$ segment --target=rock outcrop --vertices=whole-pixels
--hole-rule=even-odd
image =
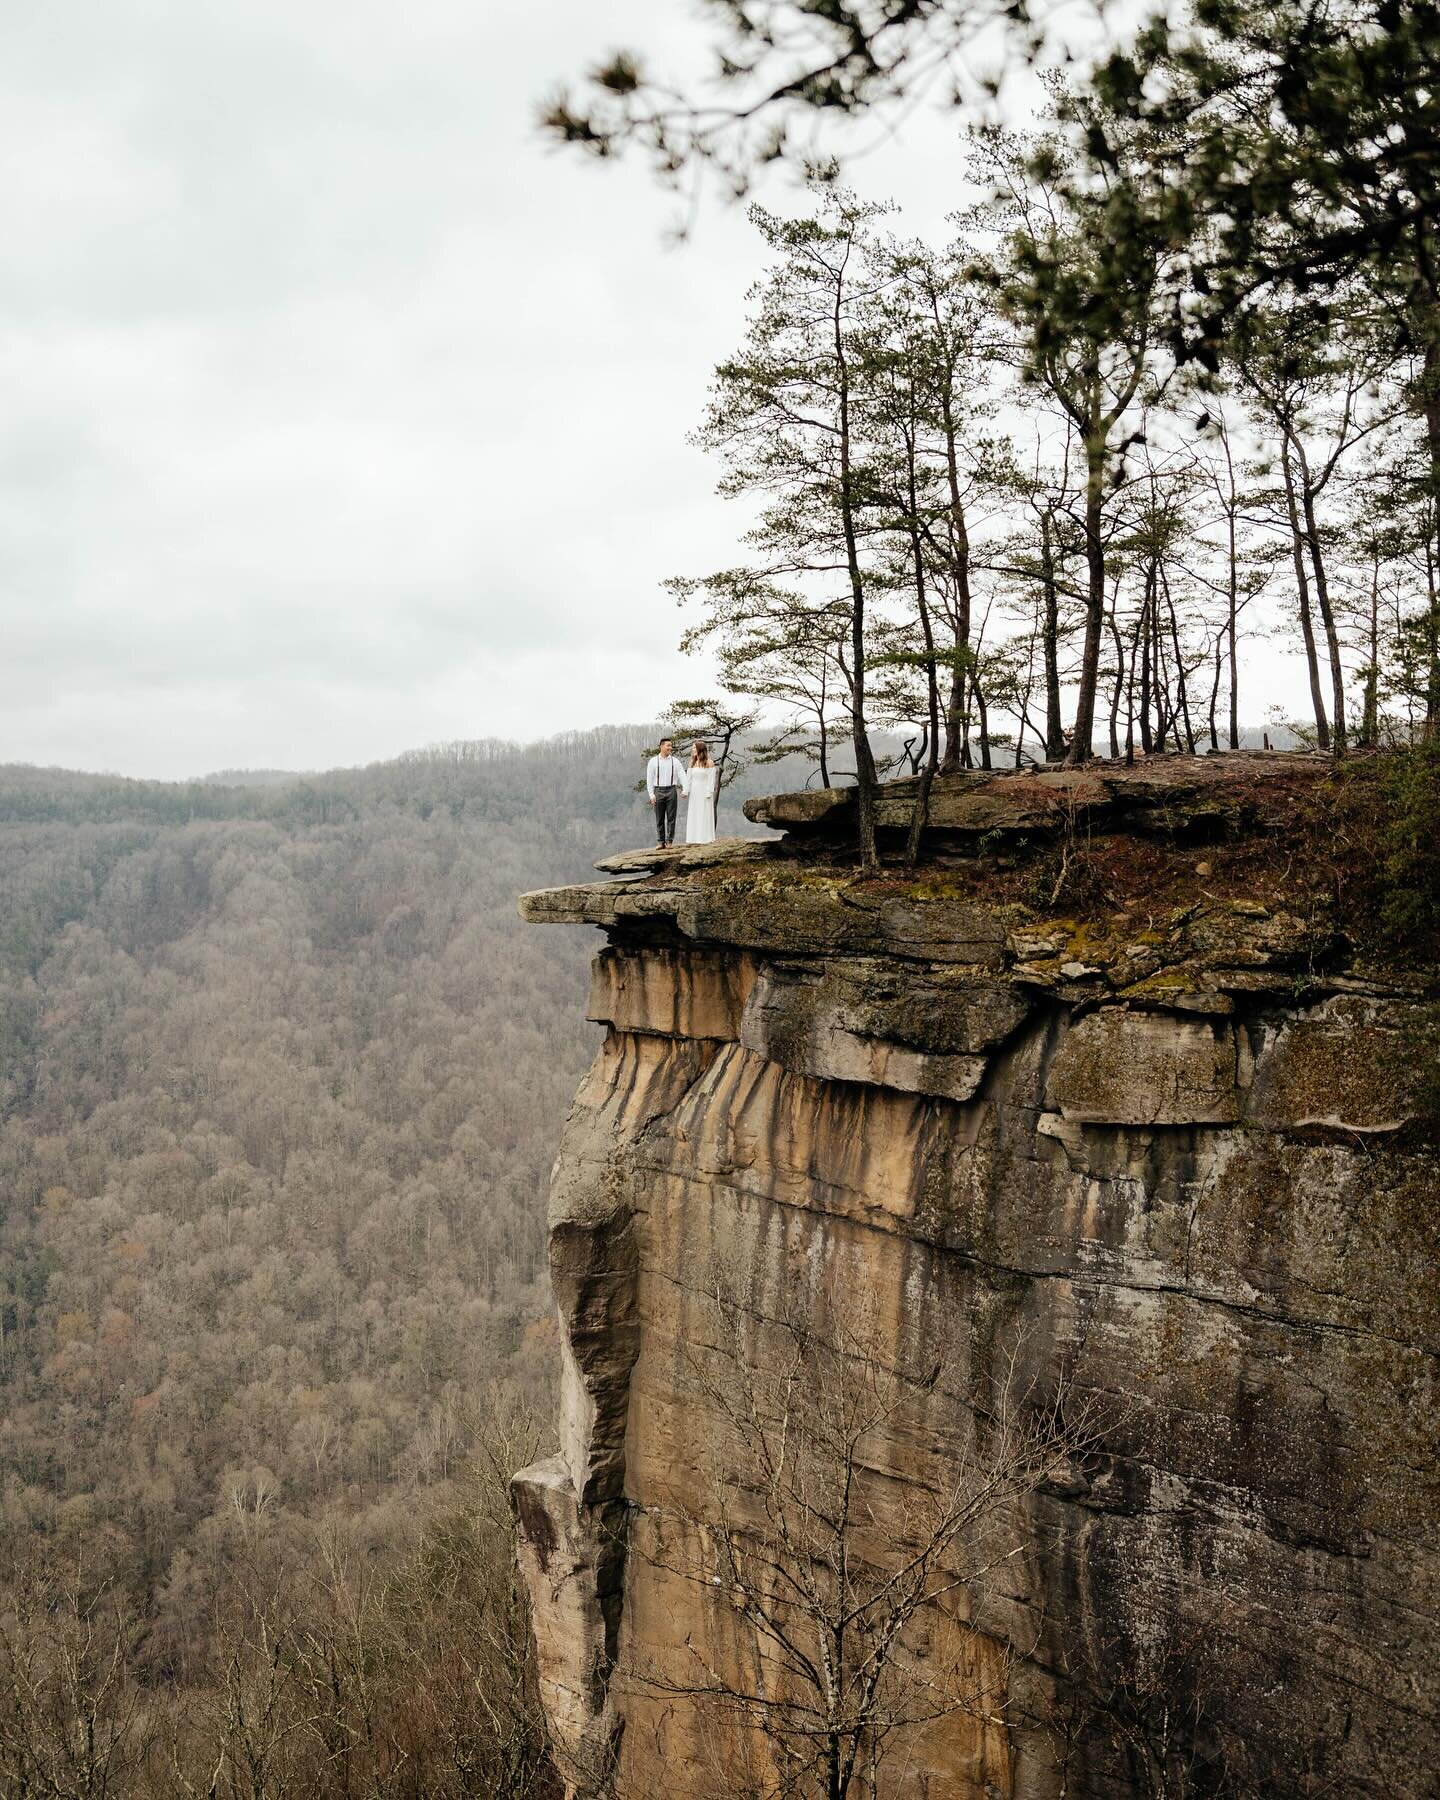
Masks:
[[[921,1427],[867,1447],[870,1477],[898,1514],[967,1448],[952,1403],[986,1419],[1018,1376],[1027,1395],[1085,1395],[1094,1427],[1069,1465],[1018,1503],[1004,1579],[966,1596],[934,1625],[1003,1695],[937,1719],[883,1766],[880,1792],[965,1797],[1141,1794],[1150,1698],[1164,1692],[1197,1778],[1275,1794],[1426,1795],[1440,1765],[1440,1535],[1437,1531],[1437,1003],[1424,976],[1361,953],[1310,870],[1322,764],[1238,755],[1090,773],[941,781],[924,867],[860,881],[839,850],[847,798],[812,794],[752,803],[786,840],[612,860],[623,879],[525,896],[525,918],[602,926],[589,1012],[608,1033],[569,1119],[551,1190],[551,1263],[564,1347],[560,1452],[514,1485],[548,1715],[575,1793],[702,1795],[723,1785],[727,1728],[685,1696],[745,1655],[732,1596],[683,1579],[654,1545],[721,1524],[714,1472],[725,1430],[694,1356],[763,1357],[766,1323],[818,1304],[880,1323],[899,1369],[948,1358],[956,1384],[920,1401]],[[727,1342],[711,1298],[724,1280],[754,1328]],[[903,831],[910,799],[898,783],[882,804],[882,831]]]

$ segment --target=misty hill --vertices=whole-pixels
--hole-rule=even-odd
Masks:
[[[542,804],[563,815],[642,821],[630,804],[644,746],[653,739],[654,727],[635,726],[565,734],[525,747],[502,740],[461,741],[412,751],[390,761],[314,774],[232,771],[179,783],[20,765],[0,765],[0,822],[59,820],[94,823],[137,821],[173,824],[204,820],[268,820],[284,826],[325,815],[330,823],[387,804],[426,815],[440,805],[455,814],[492,816]]]
[[[231,769],[210,772],[198,778],[202,784],[233,787],[283,786],[314,775],[316,771],[301,771],[274,769]]]

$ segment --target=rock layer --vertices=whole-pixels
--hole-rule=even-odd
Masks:
[[[744,1656],[730,1599],[677,1578],[675,1545],[716,1519],[717,1418],[702,1359],[763,1359],[767,1325],[802,1304],[863,1316],[908,1367],[945,1352],[971,1417],[989,1416],[1003,1380],[1090,1398],[1101,1434],[1067,1473],[1025,1496],[1007,1577],[934,1618],[935,1658],[964,1657],[1004,1699],[936,1721],[886,1765],[881,1792],[965,1796],[1125,1795],[1150,1791],[1117,1747],[1157,1686],[1182,1697],[1203,1761],[1256,1792],[1423,1795],[1436,1768],[1440,1593],[1434,1393],[1437,1342],[1434,999],[1394,971],[1354,968],[1343,937],[1272,895],[1210,897],[1158,917],[1141,905],[1056,920],[924,877],[866,882],[803,856],[766,851],[524,898],[525,917],[603,925],[590,1009],[608,1035],[568,1122],[551,1193],[552,1269],[565,1346],[560,1454],[515,1478],[516,1502],[549,1718],[575,1793],[714,1792],[727,1748],[680,1691]],[[874,1480],[898,1514],[961,1454],[966,1433],[938,1390],[918,1428],[872,1446]],[[727,1341],[709,1297],[722,1279],[742,1295],[754,1341]],[[1152,781],[1142,801],[1148,819],[1185,810]],[[824,820],[828,810],[806,795],[788,812]],[[970,787],[943,802],[958,817]]]

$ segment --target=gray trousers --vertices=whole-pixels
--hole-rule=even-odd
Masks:
[[[677,786],[663,786],[657,785],[655,789],[655,817],[658,843],[667,844],[674,841],[677,819],[679,790]]]

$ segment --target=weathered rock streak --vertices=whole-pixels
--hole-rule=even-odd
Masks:
[[[634,878],[526,896],[527,918],[602,926],[589,1012],[608,1032],[567,1124],[551,1195],[552,1268],[565,1348],[559,1455],[515,1478],[547,1711],[576,1792],[705,1794],[714,1780],[717,1748],[662,1681],[737,1654],[725,1601],[677,1580],[644,1551],[646,1535],[706,1518],[713,1423],[683,1352],[715,1329],[703,1296],[723,1273],[760,1320],[822,1283],[892,1329],[898,1359],[943,1345],[982,1409],[1006,1360],[1095,1396],[1107,1425],[1099,1449],[1026,1503],[1021,1557],[1002,1592],[976,1598],[963,1623],[978,1656],[1012,1654],[1008,1719],[955,1717],[881,1788],[911,1794],[1050,1796],[1132,1792],[1101,1751],[1081,1742],[1064,1772],[1040,1720],[1075,1716],[1081,1669],[1180,1674],[1206,1644],[1204,1710],[1248,1747],[1247,1775],[1273,1791],[1408,1795],[1434,1791],[1440,1566],[1436,1538],[1434,1148],[1426,1112],[1436,1008],[1422,988],[1388,971],[1354,968],[1344,941],[1271,895],[1206,895],[1178,910],[1102,904],[1077,923],[985,900],[935,874],[866,882],[792,846],[631,867]],[[882,1445],[878,1461],[898,1493],[946,1443]],[[965,790],[941,805],[993,832],[995,805]]]

